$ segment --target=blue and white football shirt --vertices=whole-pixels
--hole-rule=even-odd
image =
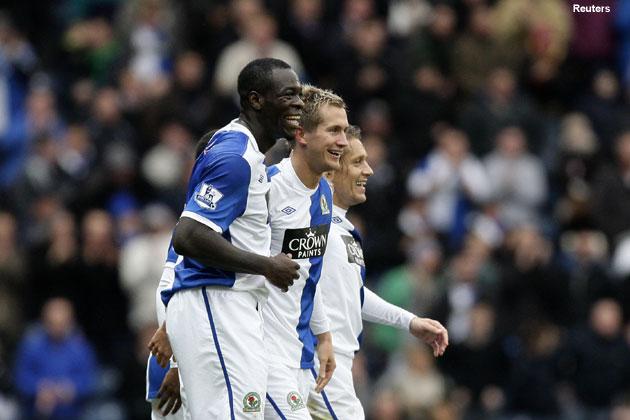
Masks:
[[[323,257],[326,248],[332,215],[332,193],[328,182],[322,178],[315,189],[307,188],[298,177],[289,157],[267,170],[271,181],[269,196],[269,215],[272,235],[271,246],[271,254],[275,255],[281,252],[289,254],[300,265],[299,277],[286,293],[268,283],[269,294],[267,303],[263,308],[263,313],[266,344],[270,350],[270,355],[275,361],[292,367],[305,369],[313,366],[314,346],[314,336],[329,331],[328,321],[321,303],[321,296],[316,291],[322,268]]]
[[[351,222],[346,217],[346,211],[334,205],[333,215],[328,247],[324,257],[324,267],[319,284],[330,322],[334,348],[336,354],[343,354],[349,357],[353,357],[355,352],[359,350],[360,342],[363,326],[361,311],[364,299],[364,288],[365,266],[360,238]]]
[[[411,321],[415,315],[384,300],[364,286],[365,276],[365,266],[360,235],[346,216],[347,211],[334,205],[332,222],[319,285],[330,323],[335,354],[342,355],[352,359],[360,347],[364,320],[407,330]]]
[[[234,120],[228,125],[217,131],[195,163],[189,182],[185,208],[181,215],[195,220],[209,227],[220,234],[238,248],[261,255],[268,256],[270,247],[270,234],[266,196],[269,188],[264,159],[251,132],[243,125]],[[179,290],[208,286],[221,286],[241,290],[254,290],[265,292],[265,280],[263,276],[251,274],[237,273],[208,266],[190,257],[180,256],[175,263],[175,277],[173,287],[161,293],[163,300],[166,305],[171,296]]]

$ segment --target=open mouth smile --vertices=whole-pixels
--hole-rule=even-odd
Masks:
[[[294,128],[299,128],[300,126],[300,122],[301,116],[299,115],[288,115],[283,118],[283,119],[287,124],[288,125]]]
[[[328,153],[334,157],[335,159],[339,159],[341,156],[343,152],[338,150],[328,150]]]

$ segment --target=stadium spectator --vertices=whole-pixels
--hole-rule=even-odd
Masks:
[[[212,97],[208,95],[209,87],[207,64],[207,59],[195,51],[187,50],[178,55],[175,59],[173,78],[170,90],[158,103],[155,110],[149,108],[146,113],[147,117],[144,124],[148,130],[154,130],[162,121],[165,115],[171,115],[180,119],[192,130],[195,135],[199,136],[206,132],[208,125],[217,124],[221,121],[217,115],[221,111],[216,106]],[[151,134],[152,139],[156,136]]]
[[[455,392],[464,396],[462,400],[467,402],[466,411],[479,418],[487,418],[497,414],[504,408],[505,402],[506,371],[509,367],[509,362],[496,328],[496,312],[493,306],[487,303],[481,302],[474,305],[470,313],[470,332],[466,340],[458,344],[454,344],[445,355],[442,364],[447,375],[455,381],[457,388]]]
[[[532,319],[521,323],[514,338],[517,344],[511,356],[510,369],[508,375],[506,410],[507,416],[517,416],[526,414],[540,418],[558,418],[561,413],[559,396],[555,388],[562,378],[562,373],[560,359],[561,333],[557,325],[544,322],[537,322]]]
[[[514,331],[514,325],[523,325],[527,321],[533,322],[542,320],[565,326],[570,320],[570,303],[566,298],[569,294],[568,276],[565,271],[554,262],[552,245],[548,239],[544,237],[536,225],[525,225],[509,231],[501,259],[500,278],[499,305],[498,309],[501,331]]]
[[[437,368],[429,348],[425,346],[420,346],[415,341],[406,345],[399,360],[395,361],[384,375],[383,380],[385,386],[397,395],[404,415],[410,418],[429,416],[434,407],[441,403],[446,395],[446,378]]]
[[[343,59],[336,64],[336,88],[343,96],[356,105],[360,109],[371,98],[390,99],[392,96],[396,62],[395,58],[387,47],[388,40],[385,24],[381,19],[368,19],[357,23],[349,38],[347,51],[343,51]]]
[[[490,152],[493,146],[493,140],[502,128],[511,125],[519,126],[525,131],[532,153],[539,154],[544,143],[541,137],[540,126],[537,118],[536,111],[529,99],[519,91],[515,72],[504,66],[494,67],[488,74],[484,90],[476,97],[472,99],[462,111],[459,116],[462,127],[470,138],[472,150],[477,156],[483,156]]]
[[[614,149],[616,162],[604,166],[599,170],[592,183],[593,197],[592,195],[593,216],[597,226],[605,233],[613,249],[617,246],[619,235],[630,229],[630,224],[626,216],[630,210],[630,191],[628,183],[628,176],[630,172],[630,130],[625,130],[619,134],[616,139]]]
[[[503,129],[497,134],[495,149],[483,160],[494,197],[497,202],[498,222],[506,229],[527,223],[539,223],[541,215],[540,210],[548,193],[545,170],[541,161],[538,157],[529,153],[525,133],[518,127],[511,126]]]
[[[83,218],[81,224],[81,247],[79,253],[78,269],[80,274],[79,281],[72,286],[77,289],[80,297],[77,303],[77,317],[84,329],[87,336],[94,344],[100,360],[107,364],[115,364],[124,354],[124,350],[128,339],[126,318],[128,305],[126,297],[121,289],[118,267],[118,249],[115,242],[114,224],[112,218],[105,210],[89,210]]]
[[[426,208],[423,215],[428,226],[439,235],[440,239],[449,251],[456,250],[462,243],[465,232],[465,220],[468,213],[477,205],[483,204],[491,198],[492,192],[490,183],[483,165],[469,150],[469,143],[466,134],[459,130],[446,127],[437,134],[437,144],[433,150],[409,175],[407,182],[407,189],[410,196],[417,200],[421,200]]]
[[[442,262],[442,254],[438,244],[430,241],[418,240],[407,245],[407,260],[405,264],[393,268],[384,273],[378,282],[377,294],[387,301],[395,305],[417,314],[430,314],[438,300],[440,288],[438,277]],[[370,341],[374,348],[388,355],[399,349],[403,342],[404,334],[398,330],[390,327],[379,325],[371,326]]]
[[[155,296],[156,280],[161,277],[163,266],[170,243],[172,231],[175,224],[175,218],[173,214],[165,205],[154,204],[145,207],[142,211],[143,232],[131,239],[122,247],[119,265],[121,284],[130,301],[129,310],[128,325],[136,333],[146,326],[155,324]]]
[[[614,138],[624,126],[624,116],[627,116],[628,109],[619,101],[622,91],[618,78],[613,72],[607,69],[602,69],[594,73],[591,83],[591,89],[580,97],[578,103],[578,109],[584,113],[592,123],[599,140],[600,146],[606,158],[610,158],[614,155],[613,151],[614,147]]]
[[[310,53],[302,55],[306,73],[310,75],[317,75],[322,86],[332,86],[335,82],[336,72],[334,67],[329,64],[340,59],[340,54],[343,47],[335,42],[334,34],[330,22],[325,20],[326,4],[325,0],[291,0],[289,4],[288,16],[281,31],[283,40],[291,40],[291,44],[295,46],[298,51],[306,51]]]
[[[566,57],[572,32],[571,16],[568,5],[560,0],[535,0],[531,2],[527,0],[501,0],[496,4],[494,12],[494,24],[497,32],[497,36],[511,44],[509,50],[522,52],[528,66],[527,77],[533,85],[544,84],[557,76],[560,65]]]
[[[224,49],[218,57],[214,78],[214,87],[218,95],[229,98],[236,98],[237,77],[240,70],[253,59],[265,57],[274,57],[288,62],[298,75],[303,75],[304,67],[297,51],[289,44],[277,38],[277,23],[273,16],[266,14],[254,14],[247,20],[242,22],[242,38]]]
[[[172,52],[176,42],[177,20],[179,14],[173,13],[173,3],[168,0],[136,0],[127,2],[120,8],[120,20],[118,30],[126,35],[128,64],[131,76],[141,84],[143,88],[149,90],[160,89],[159,85],[165,82],[168,77],[171,67]]]
[[[589,120],[585,115],[577,113],[566,114],[560,124],[559,143],[557,147],[557,154],[551,174],[550,185],[553,194],[557,196],[554,212],[558,225],[562,229],[589,227],[593,226],[590,201],[591,195],[591,182],[599,164],[599,143]]]
[[[0,83],[3,87],[0,93],[0,191],[4,192],[10,187],[20,172],[28,151],[28,143],[24,141],[27,131],[25,100],[29,79],[35,69],[37,62],[37,56],[32,46],[13,24],[9,16],[0,11]],[[3,193],[0,204],[4,207],[10,204]]]
[[[100,10],[95,10],[94,15],[74,23],[66,30],[63,43],[68,54],[68,58],[76,69],[76,72],[85,73],[99,85],[113,82],[117,73],[113,70],[120,66],[120,61],[122,50],[120,43],[116,38],[116,34],[107,13],[101,15]]]
[[[407,66],[408,64],[411,68],[411,72],[415,73],[415,78],[419,78],[421,73],[429,71],[435,72],[442,77],[450,77],[452,70],[452,66],[450,52],[453,48],[455,40],[457,21],[457,16],[454,9],[446,2],[441,2],[436,4],[432,11],[429,26],[410,36]]]
[[[621,273],[621,267],[617,267],[620,271],[611,273],[611,269],[607,266],[608,258],[608,243],[605,236],[601,231],[584,229],[578,229],[571,231],[566,231],[560,237],[560,250],[567,272],[571,298],[572,323],[583,323],[587,321],[590,308],[594,302],[605,297],[618,295],[619,291],[617,281],[613,276]],[[627,270],[627,264],[623,264],[623,268]],[[622,274],[630,274],[629,270]],[[613,270],[615,266],[613,260]]]
[[[499,43],[493,32],[492,9],[487,5],[482,3],[471,10],[466,30],[457,39],[453,47],[451,59],[454,79],[463,92],[470,96],[478,93],[483,87],[487,74],[498,65],[504,63],[510,63],[510,52],[506,51],[504,46]]]
[[[154,195],[162,202],[168,204],[174,212],[179,212],[185,199],[184,190],[186,179],[191,169],[192,158],[191,154],[193,136],[189,129],[178,120],[168,120],[162,122],[159,132],[159,142],[145,154],[140,164],[142,176],[154,190]]]
[[[489,266],[481,254],[468,247],[452,257],[440,281],[441,290],[437,300],[433,307],[433,311],[438,319],[444,320],[452,343],[456,344],[464,342],[471,335],[471,315],[476,304],[483,301],[494,303],[497,301],[501,283],[496,271],[493,267]]]
[[[610,413],[610,407],[614,399],[630,386],[630,349],[623,337],[623,326],[622,309],[619,303],[614,299],[606,298],[596,301],[591,307],[588,325],[584,328],[575,328],[572,332],[566,351],[568,378],[577,397],[583,417],[596,419],[607,418]]]
[[[36,326],[25,335],[18,350],[15,371],[16,385],[20,395],[25,418],[69,419],[80,419],[82,404],[95,392],[96,372],[96,359],[91,345],[76,327],[73,308],[70,302],[62,298],[54,298],[46,302],[42,310],[41,325]]]

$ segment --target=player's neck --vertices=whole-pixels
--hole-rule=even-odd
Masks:
[[[316,188],[323,174],[313,171],[308,164],[305,159],[297,149],[295,149],[291,155],[291,162],[296,174],[302,183],[308,188],[312,189]]]
[[[338,195],[333,194],[333,204],[337,207],[345,211],[348,211],[350,206],[346,204],[341,202],[338,196]]]
[[[264,153],[273,145],[274,141],[271,137],[267,132],[262,124],[254,117],[249,114],[247,110],[243,110],[239,115],[238,122],[250,130],[255,139],[260,151]]]

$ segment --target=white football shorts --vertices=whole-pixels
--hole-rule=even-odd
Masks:
[[[264,344],[263,324],[259,299],[252,292],[232,290],[222,287],[206,287],[179,291],[171,299],[166,310],[167,331],[183,384],[186,390],[187,406],[193,420],[263,419],[267,384],[267,356]]]

